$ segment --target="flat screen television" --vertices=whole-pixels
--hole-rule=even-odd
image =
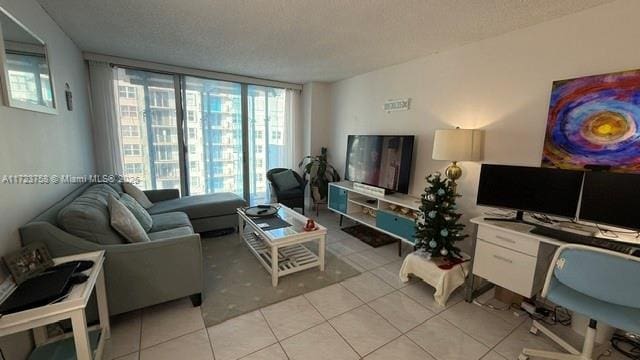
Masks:
[[[409,185],[414,141],[414,136],[382,135],[348,135],[346,160],[345,179],[352,181],[382,188],[394,192],[407,193]]]
[[[518,211],[516,220],[522,220],[522,212],[527,211],[570,218],[576,218],[583,176],[583,172],[579,171],[534,167],[482,164],[477,199],[477,205],[510,209]]]
[[[617,173],[607,172],[589,172],[585,173],[580,210],[578,219],[592,222],[637,230],[640,230],[640,175],[636,174]]]

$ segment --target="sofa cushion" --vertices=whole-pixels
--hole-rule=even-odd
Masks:
[[[151,216],[153,220],[153,227],[147,232],[156,232],[181,227],[193,227],[186,213],[182,212],[168,212],[170,213],[156,214]]]
[[[114,190],[120,194],[121,194],[125,193],[122,182],[111,182],[107,184],[114,189]]]
[[[119,199],[119,194],[109,186],[105,184],[97,184],[90,187],[79,196],[59,211],[57,215],[57,222],[60,227],[71,234],[96,243],[104,245],[122,244],[125,240],[110,226],[110,218],[108,208],[108,196],[111,195]]]
[[[150,241],[149,237],[132,212],[119,200],[110,194],[108,204],[110,216],[110,222],[112,227],[131,243],[146,242]]]
[[[140,205],[146,209],[148,209],[154,205],[148,198],[144,192],[134,185],[126,182],[122,184],[124,192],[128,194],[134,198]]]
[[[194,219],[235,214],[237,208],[245,206],[244,200],[234,193],[217,193],[213,194],[200,195],[180,197],[182,198],[168,200],[156,203],[154,206],[148,209],[149,213],[153,215],[156,214],[179,211],[186,213],[190,219]]]
[[[125,193],[120,195],[120,200],[135,217],[145,231],[145,232],[149,232],[152,228],[153,222],[151,215],[131,196]]]
[[[294,175],[292,171],[288,169],[287,170],[272,174],[272,179],[279,191],[283,191],[300,188],[300,184]]]
[[[154,241],[170,238],[194,234],[193,229],[189,226],[181,227],[154,232],[149,233],[148,235],[151,240]]]

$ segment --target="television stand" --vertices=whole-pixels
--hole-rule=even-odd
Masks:
[[[328,209],[340,215],[341,227],[344,216],[360,224],[367,226],[398,239],[399,253],[401,253],[401,246],[404,241],[413,246],[415,245],[415,215],[420,214],[421,198],[399,193],[390,194],[380,193],[371,193],[366,189],[362,190],[359,184],[347,181],[329,183]]]

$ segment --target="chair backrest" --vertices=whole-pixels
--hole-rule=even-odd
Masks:
[[[551,280],[553,279],[574,290],[596,299],[613,304],[635,308],[640,308],[640,258],[611,251],[582,245],[570,244],[559,247],[557,251],[548,273],[543,296],[547,294]]]
[[[303,178],[295,171],[293,169],[281,168],[273,168],[269,170],[268,170],[266,174],[267,180],[274,185],[273,182],[273,174],[279,173],[285,171],[290,170],[293,172],[294,176],[298,182],[301,186],[304,182]]]
[[[266,174],[268,181],[273,182],[273,174],[280,173],[280,172],[288,170],[289,169],[283,168],[273,168],[269,170],[268,170]]]

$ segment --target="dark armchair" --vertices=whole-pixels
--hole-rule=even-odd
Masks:
[[[273,180],[273,175],[291,169],[281,168],[275,168],[270,170],[265,174],[271,186],[272,192],[276,196],[277,202],[291,208],[301,208],[304,216],[305,208],[305,189],[307,182],[296,172],[292,170],[292,171],[300,186],[297,188],[281,191]]]

